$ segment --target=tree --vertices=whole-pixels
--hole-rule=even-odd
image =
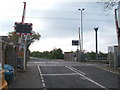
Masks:
[[[99,59],[107,59],[107,53],[99,52]]]
[[[52,51],[47,51],[41,52],[37,51],[31,52],[30,56],[35,57],[41,58],[54,59],[63,59],[64,57],[62,50],[60,48],[58,49],[54,48],[56,49],[50,50]]]
[[[9,32],[8,35],[8,41],[13,43],[15,45],[19,44],[18,43],[19,36],[13,32]]]
[[[40,40],[41,35],[39,33],[35,32],[32,32],[34,33],[30,36],[32,43],[36,41],[36,40]]]
[[[27,49],[26,49],[27,50],[27,59],[30,53],[29,47],[31,45],[31,43],[35,42],[36,40],[39,40],[41,36],[39,33],[36,33],[35,32],[31,35],[28,36],[29,37],[29,40],[27,40],[27,45],[26,46],[27,46]],[[8,41],[9,41],[9,43],[13,43],[15,46],[18,46],[19,43],[18,42],[19,41],[19,35],[15,34],[14,32],[9,32],[9,34],[8,34]],[[27,60],[28,60],[28,59]]]
[[[8,34],[8,38],[9,40],[7,41],[14,43],[12,44],[16,45],[18,44],[19,36],[20,35],[18,35],[13,32],[9,32]],[[29,42],[28,47],[29,45],[37,40],[39,40],[41,36],[39,33],[34,32],[33,34],[29,36],[30,40],[30,44]]]
[[[85,53],[87,58],[93,60],[95,60],[95,54],[96,56],[95,52],[91,51],[92,52],[87,52]]]
[[[52,58],[57,59],[63,59],[63,53],[61,49],[60,48],[58,49],[54,48],[56,49],[54,49],[50,52],[52,56]]]
[[[102,1],[104,1],[103,6],[104,4],[104,10],[111,10],[116,6],[117,6],[119,0],[106,0],[108,1],[104,0]]]

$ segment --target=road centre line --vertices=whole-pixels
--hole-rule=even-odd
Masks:
[[[42,83],[44,90],[46,90],[46,87],[44,79],[39,65],[36,67],[38,67],[39,73],[40,74]]]
[[[96,82],[88,77],[87,77],[84,75],[80,73],[79,74],[79,75],[91,82],[99,86],[100,87],[105,89],[106,90],[110,90],[100,84]],[[66,66],[66,67],[76,73],[78,73],[75,69],[74,67],[70,66]],[[72,68],[71,69],[71,67],[72,67]]]

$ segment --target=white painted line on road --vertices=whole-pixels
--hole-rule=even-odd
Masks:
[[[69,66],[66,66],[66,68],[67,68],[74,72],[80,74],[78,75],[85,76],[83,74],[79,73],[74,69]]]
[[[61,63],[59,62],[26,62],[29,63],[34,63],[45,64],[49,64],[54,63],[52,64],[57,63]]]
[[[105,89],[106,90],[110,90],[108,89],[102,85],[96,82],[88,77],[87,77],[84,75],[80,73],[79,74],[79,75],[91,82],[99,86],[100,87]],[[74,69],[73,68],[75,67],[70,66],[66,66],[66,67],[74,72],[79,73]],[[72,68],[71,69],[71,67],[72,67]]]
[[[43,81],[43,86],[45,89],[45,83]]]
[[[41,66],[52,66],[50,67],[55,66],[59,66],[57,65],[50,65],[46,64],[48,65],[38,65]]]
[[[104,68],[96,65],[95,67],[99,68],[112,73],[115,74],[120,75],[118,72],[114,72],[110,70]]]
[[[78,75],[78,73],[70,73],[68,74],[41,74],[44,76],[61,76],[74,75]]]
[[[71,66],[68,67],[72,68],[75,72],[76,71],[84,75],[85,75],[87,74]]]
[[[46,90],[46,87],[44,79],[39,65],[36,67],[38,67],[39,73],[41,77],[42,83],[44,90]]]

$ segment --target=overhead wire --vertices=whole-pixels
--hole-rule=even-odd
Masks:
[[[54,17],[32,17],[26,16],[26,18],[30,18],[43,19],[58,19],[61,20],[59,19],[64,20],[80,20],[80,18],[66,18]],[[105,19],[107,20],[103,19],[84,19],[85,22],[85,20],[88,21],[114,21],[111,19]],[[4,17],[19,18],[21,18],[21,16],[3,16]],[[2,17],[2,16],[1,16],[1,17]]]

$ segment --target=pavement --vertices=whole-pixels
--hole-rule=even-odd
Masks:
[[[109,69],[108,64],[99,63],[79,62],[75,62],[60,60],[51,60],[43,59],[31,58],[33,59],[28,62],[26,72],[17,72],[15,79],[14,78],[13,82],[9,83],[9,89],[30,89],[44,89],[44,90],[52,88],[61,88],[66,90],[67,89],[98,89],[111,90],[115,89],[116,90],[120,89],[120,76],[117,69],[110,68]]]
[[[38,73],[37,74],[38,70],[37,67],[33,66],[28,66],[25,72],[23,71],[17,72],[15,77],[13,81],[9,83],[9,89],[18,88],[42,88],[42,82],[40,81],[40,77]]]

